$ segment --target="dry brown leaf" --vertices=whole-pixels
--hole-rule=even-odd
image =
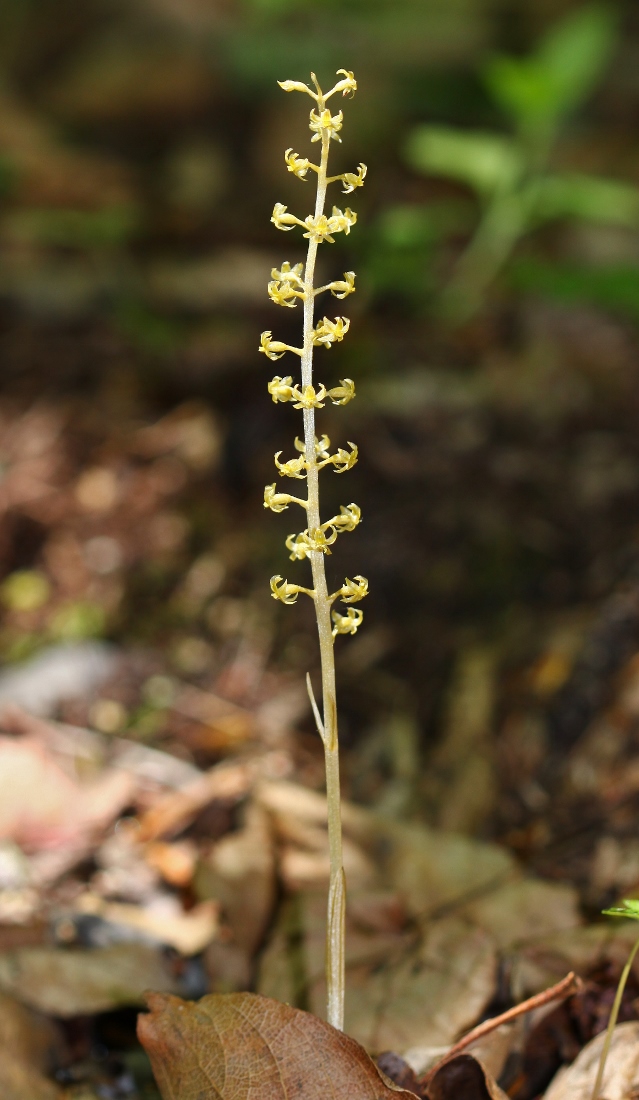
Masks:
[[[481,1100],[508,1100],[507,1095],[497,1084],[491,1075],[479,1060],[468,1054],[461,1054],[445,1063],[429,1082],[428,1093],[429,1100]]]
[[[144,991],[151,988],[180,993],[179,981],[170,972],[159,951],[143,944],[120,944],[102,949],[62,949],[57,947],[25,948],[0,954],[0,988],[25,1004],[50,1016],[64,1018],[106,1011],[128,1005],[142,1004]]]
[[[618,1025],[614,1031],[600,1093],[607,1100],[627,1100],[636,1095],[639,1088],[639,1022],[631,1022]],[[605,1033],[601,1033],[585,1046],[572,1065],[559,1071],[545,1094],[545,1100],[590,1100],[597,1073],[600,1056],[605,1039]]]
[[[514,944],[534,939],[560,931],[577,929],[581,923],[578,893],[573,887],[563,884],[550,883],[531,878],[519,878],[511,882],[507,882],[463,907],[462,912],[465,917],[489,931],[501,949],[507,949]]]
[[[99,779],[87,784],[77,783],[64,772],[43,745],[30,738],[17,739],[0,737],[0,837],[13,840],[28,850],[35,851],[75,844],[90,833],[102,830],[132,801],[137,785],[135,778],[124,772],[107,769]]]
[[[105,920],[113,924],[125,927],[159,943],[173,947],[184,956],[192,956],[201,952],[216,936],[219,926],[219,907],[215,901],[204,901],[185,912],[159,912],[147,907],[115,902],[101,904],[93,910]]]
[[[570,970],[582,975],[597,966],[610,962],[619,970],[623,967],[637,936],[635,923],[631,921],[608,922],[564,930],[532,940],[519,948],[511,961],[511,983],[515,999],[520,1000],[541,991],[554,983]],[[639,958],[633,968],[635,975],[639,975]]]
[[[54,1083],[47,1079],[40,1072],[14,1056],[13,1053],[0,1050],[0,1094],[3,1100],[63,1100],[63,1093]]]
[[[164,1100],[247,1100],[259,1096],[260,1100],[325,1100],[328,1091],[335,1100],[388,1100],[402,1096],[408,1100],[415,1095],[385,1081],[363,1048],[348,1036],[307,1013],[256,994],[210,995],[193,1004],[168,996],[153,993],[148,998],[150,1014],[139,1017],[138,1035],[150,1058]]]
[[[272,914],[276,893],[275,862],[269,817],[258,803],[247,807],[244,829],[221,839],[214,847],[198,871],[195,887],[197,896],[216,899],[222,904],[225,916],[233,932],[235,943],[249,954],[253,953],[261,943]]]
[[[346,961],[346,1031],[373,1053],[391,1049],[399,1053],[416,1046],[448,1046],[459,1034],[475,1022],[494,995],[497,959],[494,944],[486,932],[454,917],[428,925],[418,939],[412,931],[368,931],[353,924],[352,915],[347,910]],[[302,993],[314,1013],[323,1015],[326,996],[324,972],[326,901],[324,893],[293,898],[261,960],[258,989],[268,995],[295,1003]],[[357,901],[363,906],[365,895]]]
[[[3,1100],[56,1100],[60,1095],[59,1089],[42,1075],[52,1061],[52,1055],[60,1043],[60,1038],[53,1023],[26,1008],[14,999],[4,994],[0,994],[0,1095]]]
[[[216,766],[189,784],[178,791],[172,792],[159,799],[154,806],[141,817],[138,838],[142,842],[176,835],[186,828],[198,812],[211,802],[217,799],[227,801],[238,801],[249,791],[253,777],[253,771],[249,765],[241,763]]]

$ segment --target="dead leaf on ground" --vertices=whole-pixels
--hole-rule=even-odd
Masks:
[[[427,1093],[429,1100],[477,1100],[508,1100],[507,1095],[497,1084],[491,1075],[479,1060],[468,1054],[461,1054],[445,1063],[430,1081]]]
[[[171,792],[160,798],[152,808],[142,815],[138,834],[138,841],[147,841],[176,836],[187,827],[199,811],[215,800],[226,801],[233,803],[240,801],[250,789],[254,773],[250,765],[243,763],[217,765],[178,791]]]
[[[276,894],[275,864],[272,834],[269,817],[258,803],[247,806],[244,828],[221,839],[200,866],[195,883],[196,894],[203,898],[214,898],[221,903],[236,944],[250,955],[255,951],[262,941],[274,907]]]
[[[177,978],[173,975],[157,950],[142,944],[121,944],[103,949],[62,949],[58,947],[26,948],[0,954],[0,989],[13,996],[24,1004],[53,1017],[65,1018],[102,1012],[121,1007],[140,1005],[143,1001],[143,992],[150,988],[177,993],[182,991]]]
[[[446,1046],[477,1019],[494,995],[497,960],[494,943],[485,931],[455,917],[431,923],[418,935],[413,930],[392,928],[380,931],[356,925],[347,909],[346,964],[346,1031],[371,1052],[390,1050],[402,1053],[408,1048],[420,1046]],[[323,1016],[326,997],[324,970],[326,899],[324,893],[298,896],[284,909],[278,926],[262,958],[258,983],[259,992],[290,1002],[304,1003],[319,1016]],[[356,898],[355,909],[364,907],[366,895]]]
[[[631,1022],[618,1025],[614,1031],[600,1094],[608,1100],[625,1100],[636,1095],[639,1087],[639,1022]],[[601,1033],[585,1046],[572,1065],[559,1071],[545,1094],[545,1100],[590,1100],[597,1073],[600,1056],[605,1039],[605,1033]]]
[[[4,1100],[63,1100],[63,1093],[58,1087],[37,1070],[13,1056],[10,1052],[0,1051],[0,1094]]]
[[[403,1096],[408,1100],[415,1095],[385,1081],[364,1049],[347,1035],[307,1013],[256,994],[210,995],[193,1004],[168,996],[152,993],[148,999],[150,1014],[139,1016],[138,1035],[150,1058],[164,1100],[195,1100],[200,1097],[222,1100],[246,1100],[259,1094],[260,1100],[324,1100],[328,1087],[335,1100],[389,1100],[393,1096]]]
[[[60,1095],[60,1090],[44,1077],[44,1073],[52,1063],[54,1053],[60,1045],[61,1037],[51,1022],[31,1011],[9,996],[0,993],[0,1094],[3,1100],[56,1100]]]
[[[88,833],[104,829],[133,799],[136,788],[136,780],[129,773],[107,769],[100,778],[90,783],[80,784],[69,777],[40,743],[30,738],[17,739],[0,737],[0,837],[13,840],[30,851],[54,848],[75,842]]]

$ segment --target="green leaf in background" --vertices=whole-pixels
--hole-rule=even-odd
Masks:
[[[602,911],[604,915],[618,916],[635,920],[639,920],[639,900],[633,899],[623,899],[623,906],[607,909]]]
[[[114,206],[99,210],[89,211],[77,209],[33,208],[20,211],[11,216],[10,226],[13,234],[22,240],[44,245],[75,248],[83,250],[118,247],[128,242],[139,227],[139,212],[132,207]]]
[[[497,192],[511,189],[518,181],[523,171],[524,165],[522,156],[513,140],[495,133],[478,131],[464,132],[447,127],[429,126],[417,127],[410,136],[405,148],[406,159],[410,166],[423,173],[450,177],[470,186],[483,195],[489,196]]]
[[[520,291],[538,293],[557,301],[571,303],[588,303],[621,315],[634,321],[639,321],[639,268],[630,266],[618,267],[590,268],[582,265],[543,261],[531,257],[514,262],[510,279],[511,285]]]
[[[616,20],[614,8],[597,4],[586,7],[569,16],[548,33],[533,56],[521,59],[505,56],[495,56],[484,67],[484,80],[495,101],[507,113],[526,136],[534,137],[551,129],[561,118],[580,104],[589,94],[600,77],[610,57],[616,38]]]
[[[575,173],[576,174],[549,175],[538,181],[536,213],[539,220],[544,221],[556,218],[576,218],[596,223],[623,226],[634,228],[639,227],[639,189],[629,184]]]

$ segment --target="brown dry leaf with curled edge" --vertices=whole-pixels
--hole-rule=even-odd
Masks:
[[[195,1003],[185,1002],[176,997],[153,993],[148,995],[149,1014],[138,1017],[138,1035],[149,1056],[163,1100],[265,1100],[325,1100],[327,1093],[334,1100],[389,1100],[394,1097],[410,1100],[416,1095],[385,1080],[363,1048],[351,1038],[308,1013],[256,994],[210,995]]]
[[[507,1100],[507,1094],[501,1089],[483,1064],[470,1054],[461,1054],[442,1065],[441,1069],[437,1071],[429,1083],[427,1095],[428,1100]]]

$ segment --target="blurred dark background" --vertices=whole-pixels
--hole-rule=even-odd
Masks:
[[[347,199],[358,213],[358,226],[321,257],[328,278],[354,268],[359,292],[343,306],[352,321],[349,337],[318,363],[328,379],[355,378],[359,397],[345,409],[325,410],[319,424],[338,445],[357,441],[361,462],[342,479],[323,478],[324,508],[357,500],[365,522],[340,543],[328,565],[335,579],[363,572],[371,583],[361,632],[337,643],[347,788],[358,799],[462,829],[506,836],[525,853],[548,840],[533,824],[545,810],[547,770],[579,742],[637,648],[639,412],[639,12],[632,2],[592,7],[559,0],[4,0],[0,12],[0,479],[1,659],[14,663],[61,639],[105,637],[156,673],[209,685],[228,698],[248,702],[264,677],[280,675],[296,684],[317,661],[311,608],[276,606],[267,593],[271,573],[303,581],[304,565],[288,563],[283,543],[292,521],[263,511],[262,486],[273,478],[272,452],[290,453],[300,417],[267,398],[268,365],[257,350],[262,329],[293,341],[302,317],[270,304],[265,290],[271,266],[303,257],[301,235],[278,236],[269,220],[275,200],[306,216],[313,188],[285,173],[284,149],[310,154],[306,99],[281,92],[275,81],[316,73],[326,86],[342,65],[355,71],[360,91],[344,104],[343,144],[333,153],[335,171],[368,164],[366,186]],[[70,717],[173,745],[180,732],[166,726],[162,700],[148,688],[142,698]],[[318,747],[305,718],[295,756],[299,778],[321,784]],[[588,797],[584,767],[574,781]]]

